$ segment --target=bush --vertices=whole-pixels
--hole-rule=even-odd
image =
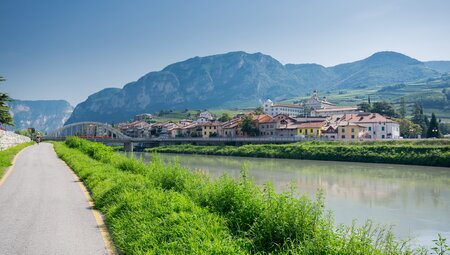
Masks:
[[[274,144],[231,146],[207,146],[179,145],[165,146],[148,149],[147,151],[170,153],[207,154],[214,155],[240,156],[255,157],[280,158],[300,159],[323,160],[380,163],[405,164],[420,165],[439,166],[450,167],[450,140],[419,140],[417,141],[393,141],[359,142],[316,141],[296,143],[294,144]]]

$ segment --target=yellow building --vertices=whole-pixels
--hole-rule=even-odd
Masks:
[[[338,132],[338,139],[341,140],[352,140],[359,139],[363,138],[365,134],[367,131],[367,127],[353,123],[349,122],[343,122],[345,123],[341,123],[337,126]]]
[[[324,125],[325,125],[325,122],[319,121],[318,122],[314,122],[302,123],[298,125],[298,127],[297,131],[299,136],[314,138],[312,137],[317,138],[321,137]]]
[[[219,135],[219,131],[220,125],[222,123],[214,122],[205,122],[207,123],[202,123],[197,125],[197,127],[201,127],[201,130],[202,138],[207,138],[217,136]]]

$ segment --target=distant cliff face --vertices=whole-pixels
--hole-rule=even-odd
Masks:
[[[162,109],[209,108],[228,108],[254,106],[258,105],[260,101],[268,98],[277,101],[305,94],[315,89],[331,91],[335,90],[362,87],[399,82],[406,82],[424,78],[437,77],[440,73],[428,67],[424,63],[399,53],[393,52],[379,52],[363,60],[331,67],[324,67],[316,64],[284,65],[272,57],[260,53],[250,54],[243,52],[233,52],[225,54],[192,58],[185,61],[170,65],[160,71],[148,73],[137,81],[126,84],[122,89],[106,89],[92,95],[85,101],[77,106],[67,123],[86,121],[117,122],[131,119],[133,115],[146,112],[155,112]]]
[[[185,61],[170,65],[158,72],[152,72],[131,83],[125,85],[123,89],[107,89],[90,96],[87,100],[76,107],[73,114],[67,123],[89,120],[108,122],[126,121],[136,114],[146,112],[154,112],[163,109],[207,108],[253,106],[259,103],[260,99],[269,97],[276,100],[295,96],[306,89],[298,83],[296,76],[286,70],[281,63],[269,56],[258,53],[254,54],[249,54],[242,52],[235,52],[226,54],[204,57],[196,57]]]
[[[15,100],[7,104],[10,106],[10,111],[14,119],[15,126],[7,128],[13,130],[24,129],[32,127],[43,132],[50,132],[55,130],[63,125],[71,115],[73,108],[67,101],[61,100],[39,100],[35,101],[21,100]]]

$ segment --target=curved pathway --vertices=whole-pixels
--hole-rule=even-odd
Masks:
[[[98,226],[91,208],[76,179],[64,162],[59,159],[53,149],[51,144],[43,143],[28,147],[19,154],[13,167],[7,171],[12,171],[0,187],[0,254],[81,254],[85,255],[96,254],[108,254]]]

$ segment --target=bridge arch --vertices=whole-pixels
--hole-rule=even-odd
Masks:
[[[76,122],[78,123],[73,123],[62,127],[49,134],[48,137],[59,137],[76,136],[90,138],[106,138],[119,139],[130,138],[108,124],[104,123],[94,122]]]

